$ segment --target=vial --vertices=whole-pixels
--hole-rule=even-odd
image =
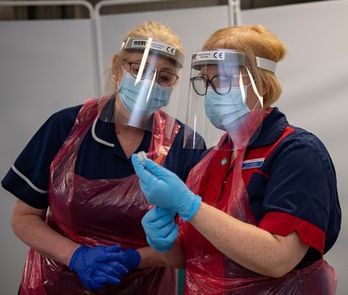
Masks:
[[[147,157],[146,153],[143,151],[141,151],[137,153],[138,158],[142,163],[144,166],[145,160]]]

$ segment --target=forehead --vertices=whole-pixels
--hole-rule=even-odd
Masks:
[[[148,56],[146,58],[146,64],[150,65],[157,68],[166,68],[175,70],[177,68],[176,67],[169,59],[158,54],[152,53],[150,52]],[[144,57],[145,59],[144,53],[142,52],[131,52],[129,53],[128,54],[128,61],[131,62],[141,62]]]
[[[241,70],[241,68],[240,66],[224,64],[222,62],[221,64],[207,65],[200,67],[200,71],[201,73],[209,76],[220,75],[227,75],[225,74],[232,75],[239,74]]]

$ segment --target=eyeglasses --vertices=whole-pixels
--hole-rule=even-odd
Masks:
[[[220,95],[225,95],[229,93],[232,87],[238,87],[239,83],[240,75],[234,76],[215,75],[210,79],[204,76],[200,76],[192,77],[190,79],[193,87],[196,93],[201,96],[205,96],[206,95],[208,86],[210,85],[215,92]],[[246,75],[241,75],[244,76],[248,76]]]
[[[140,79],[147,79],[145,78],[152,79],[156,74],[156,82],[162,86],[166,87],[170,87],[174,85],[178,79],[180,77],[174,73],[169,71],[163,70],[158,71],[158,70],[152,67],[145,65],[143,72],[142,78]],[[136,62],[133,62],[123,61],[129,65],[129,73],[135,78],[137,78],[140,68],[140,63]]]

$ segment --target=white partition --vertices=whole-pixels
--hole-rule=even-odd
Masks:
[[[348,26],[348,1],[327,1],[304,4],[242,11],[242,24],[262,24],[266,26],[283,40],[288,48],[288,54],[284,61],[279,63],[277,71],[283,86],[283,94],[277,104],[288,116],[289,121],[293,124],[304,128],[316,134],[324,143],[332,156],[336,169],[343,219],[341,232],[338,241],[326,258],[335,268],[338,275],[338,295],[348,294],[348,283],[347,279],[348,269],[347,256],[348,242],[348,184],[348,163],[346,153],[348,146],[347,136],[348,122],[348,40],[346,33]]]
[[[27,142],[44,121],[54,112],[64,108],[82,103],[85,97],[95,95],[96,90],[95,59],[93,50],[92,25],[91,20],[65,20],[63,21],[4,21],[0,22],[0,143],[0,178],[2,179],[17,156]],[[0,223],[1,242],[0,257],[1,272],[0,279],[0,294],[16,294],[24,263],[26,248],[14,235],[10,227],[10,216],[15,198],[1,188]]]
[[[347,177],[348,173],[347,162],[344,152],[347,148],[346,130],[348,126],[348,43],[345,32],[348,27],[348,1],[341,0],[271,8],[242,11],[242,24],[260,23],[266,25],[286,43],[289,49],[288,57],[278,66],[278,73],[284,87],[284,94],[277,105],[288,114],[290,122],[308,129],[318,135],[328,147],[336,166],[343,214],[343,226],[339,240],[327,258],[337,271],[339,279],[338,295],[348,294],[348,290],[346,254],[348,246],[348,220],[344,213],[348,210],[348,199],[344,197],[348,191]],[[95,65],[93,29],[90,20],[55,21],[1,22],[0,27],[0,175],[2,177],[33,133],[52,112],[65,107],[81,103],[86,96],[96,95],[97,86],[97,69]],[[104,69],[110,67],[112,55],[119,50],[122,38],[130,28],[146,20],[154,19],[168,24],[182,37],[187,55],[180,86],[180,109],[173,107],[172,111],[179,119],[184,120],[188,90],[190,53],[201,46],[204,40],[214,31],[228,24],[228,6],[210,7],[102,16],[101,21]],[[14,236],[10,228],[10,214],[15,199],[1,188],[0,225],[1,240],[0,257],[1,265],[0,294],[16,294],[23,266],[26,249]]]

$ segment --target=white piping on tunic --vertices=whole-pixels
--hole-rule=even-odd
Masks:
[[[98,118],[98,117],[94,120],[91,131],[93,139],[100,143],[110,147],[114,147],[114,144],[112,143],[110,143],[99,138],[97,136],[95,132],[95,128]]]
[[[13,165],[12,164],[11,169],[20,177],[33,189],[38,192],[42,194],[47,194],[48,192],[48,191],[40,189],[33,184],[27,177],[23,174]]]

